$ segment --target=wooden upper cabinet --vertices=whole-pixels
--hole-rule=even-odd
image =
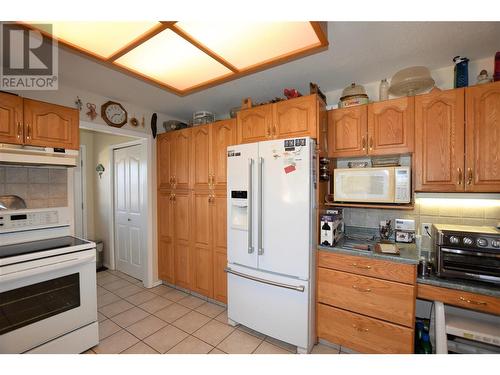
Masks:
[[[79,113],[77,109],[70,108],[28,99],[23,99],[25,134],[25,144],[58,148],[79,149]]]
[[[23,123],[23,98],[13,95],[4,93],[0,93],[0,143],[4,143],[23,144],[24,140]]]
[[[464,88],[444,91],[435,90],[428,94],[415,96],[415,144],[414,167],[415,191],[430,191],[451,192],[464,190]]]
[[[227,147],[236,144],[237,140],[237,134],[236,121],[232,119],[230,120],[219,121],[212,124],[211,129],[211,141],[210,164],[211,166],[210,171],[212,188],[226,190],[227,172]]]
[[[364,105],[334,110],[328,112],[328,157],[343,157],[358,156],[366,154],[367,146],[367,106]]]
[[[273,105],[273,123],[271,131],[273,137],[280,138],[285,138],[309,136],[315,139],[317,124],[317,100],[316,95],[310,95],[279,102]]]
[[[475,192],[500,192],[500,82],[466,88],[466,163],[465,190]]]
[[[197,126],[192,129],[191,136],[191,147],[190,154],[192,158],[190,168],[192,176],[191,179],[193,188],[198,189],[208,189],[211,176],[209,176],[210,140],[210,125],[204,125],[202,126]]]
[[[368,154],[373,155],[412,153],[414,146],[414,97],[401,98],[373,103],[368,105]]]
[[[271,139],[271,135],[273,118],[273,110],[271,105],[263,105],[239,111],[237,115],[238,143],[251,143]]]
[[[190,187],[190,175],[189,171],[190,163],[190,141],[192,128],[180,130],[172,133],[173,149],[172,148],[174,162],[170,166],[172,175],[174,188],[179,189],[186,189]]]
[[[172,133],[170,132],[158,134],[157,141],[157,187],[160,189],[169,189],[173,187],[172,173],[174,160]]]
[[[173,283],[174,279],[174,229],[172,199],[172,193],[163,191],[158,193],[158,275],[160,279]]]

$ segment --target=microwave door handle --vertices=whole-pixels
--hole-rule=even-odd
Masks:
[[[24,270],[16,272],[0,275],[0,283],[4,282],[13,281],[20,279],[54,271],[78,265],[93,262],[96,258],[95,254],[74,258],[69,259],[52,263],[47,265],[40,265]]]
[[[251,157],[248,160],[248,209],[247,207],[248,213],[247,221],[248,223],[248,254],[252,254],[254,252],[253,241],[253,232],[252,234],[253,226],[253,220],[252,213],[253,207],[252,203],[253,185],[253,165],[254,161]]]
[[[259,218],[258,223],[258,255],[264,255],[263,240],[263,175],[264,159],[261,157],[259,157],[259,170],[258,168],[259,176],[258,199]]]

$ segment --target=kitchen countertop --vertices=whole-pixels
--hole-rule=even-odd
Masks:
[[[417,283],[430,285],[473,293],[481,294],[500,298],[500,287],[490,284],[469,280],[447,279],[439,278],[433,275],[426,277],[417,277]]]
[[[411,264],[415,265],[419,263],[419,255],[415,244],[410,244],[398,243],[397,245],[400,250],[400,255],[390,254],[384,254],[376,252],[372,250],[359,250],[352,247],[361,243],[370,245],[370,249],[373,249],[374,245],[379,241],[365,241],[351,240],[347,238],[342,238],[335,247],[331,247],[319,245],[318,248],[320,250],[358,256],[368,257],[376,259],[387,260],[402,263]]]

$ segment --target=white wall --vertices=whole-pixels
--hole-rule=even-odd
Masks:
[[[452,89],[454,84],[454,65],[450,65],[442,68],[436,69],[431,71],[431,75],[434,80],[437,87],[443,90]],[[494,67],[494,56],[486,58],[472,61],[469,62],[469,86],[475,85],[477,80],[477,76],[482,69],[486,69],[491,78]],[[379,88],[380,80],[365,82],[355,82],[363,85],[369,97],[370,101],[379,101]],[[326,92],[325,93],[327,98],[328,108],[336,108],[339,100],[342,95],[343,88]],[[386,77],[390,83],[391,77]],[[393,73],[396,74],[396,68]],[[349,84],[347,81],[346,86]],[[394,98],[391,95],[390,98]]]
[[[84,171],[82,171],[82,176],[84,173],[86,183],[85,192],[85,196],[87,216],[86,224],[87,230],[87,237],[90,239],[95,239],[94,210],[94,180],[96,172],[95,173],[94,156],[94,142],[93,133],[85,130],[80,130],[80,144],[86,146],[86,157],[84,161]]]

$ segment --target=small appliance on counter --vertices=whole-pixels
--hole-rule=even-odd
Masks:
[[[395,219],[395,242],[408,243],[413,243],[415,240],[415,221],[410,219]]]
[[[320,245],[334,247],[343,236],[343,209],[332,209],[326,211],[326,213],[321,215],[320,222]]]
[[[438,277],[466,279],[493,283],[500,286],[500,230],[492,226],[474,226],[456,225],[434,224],[432,228],[432,236],[434,243],[433,247],[436,259],[436,273]]]

